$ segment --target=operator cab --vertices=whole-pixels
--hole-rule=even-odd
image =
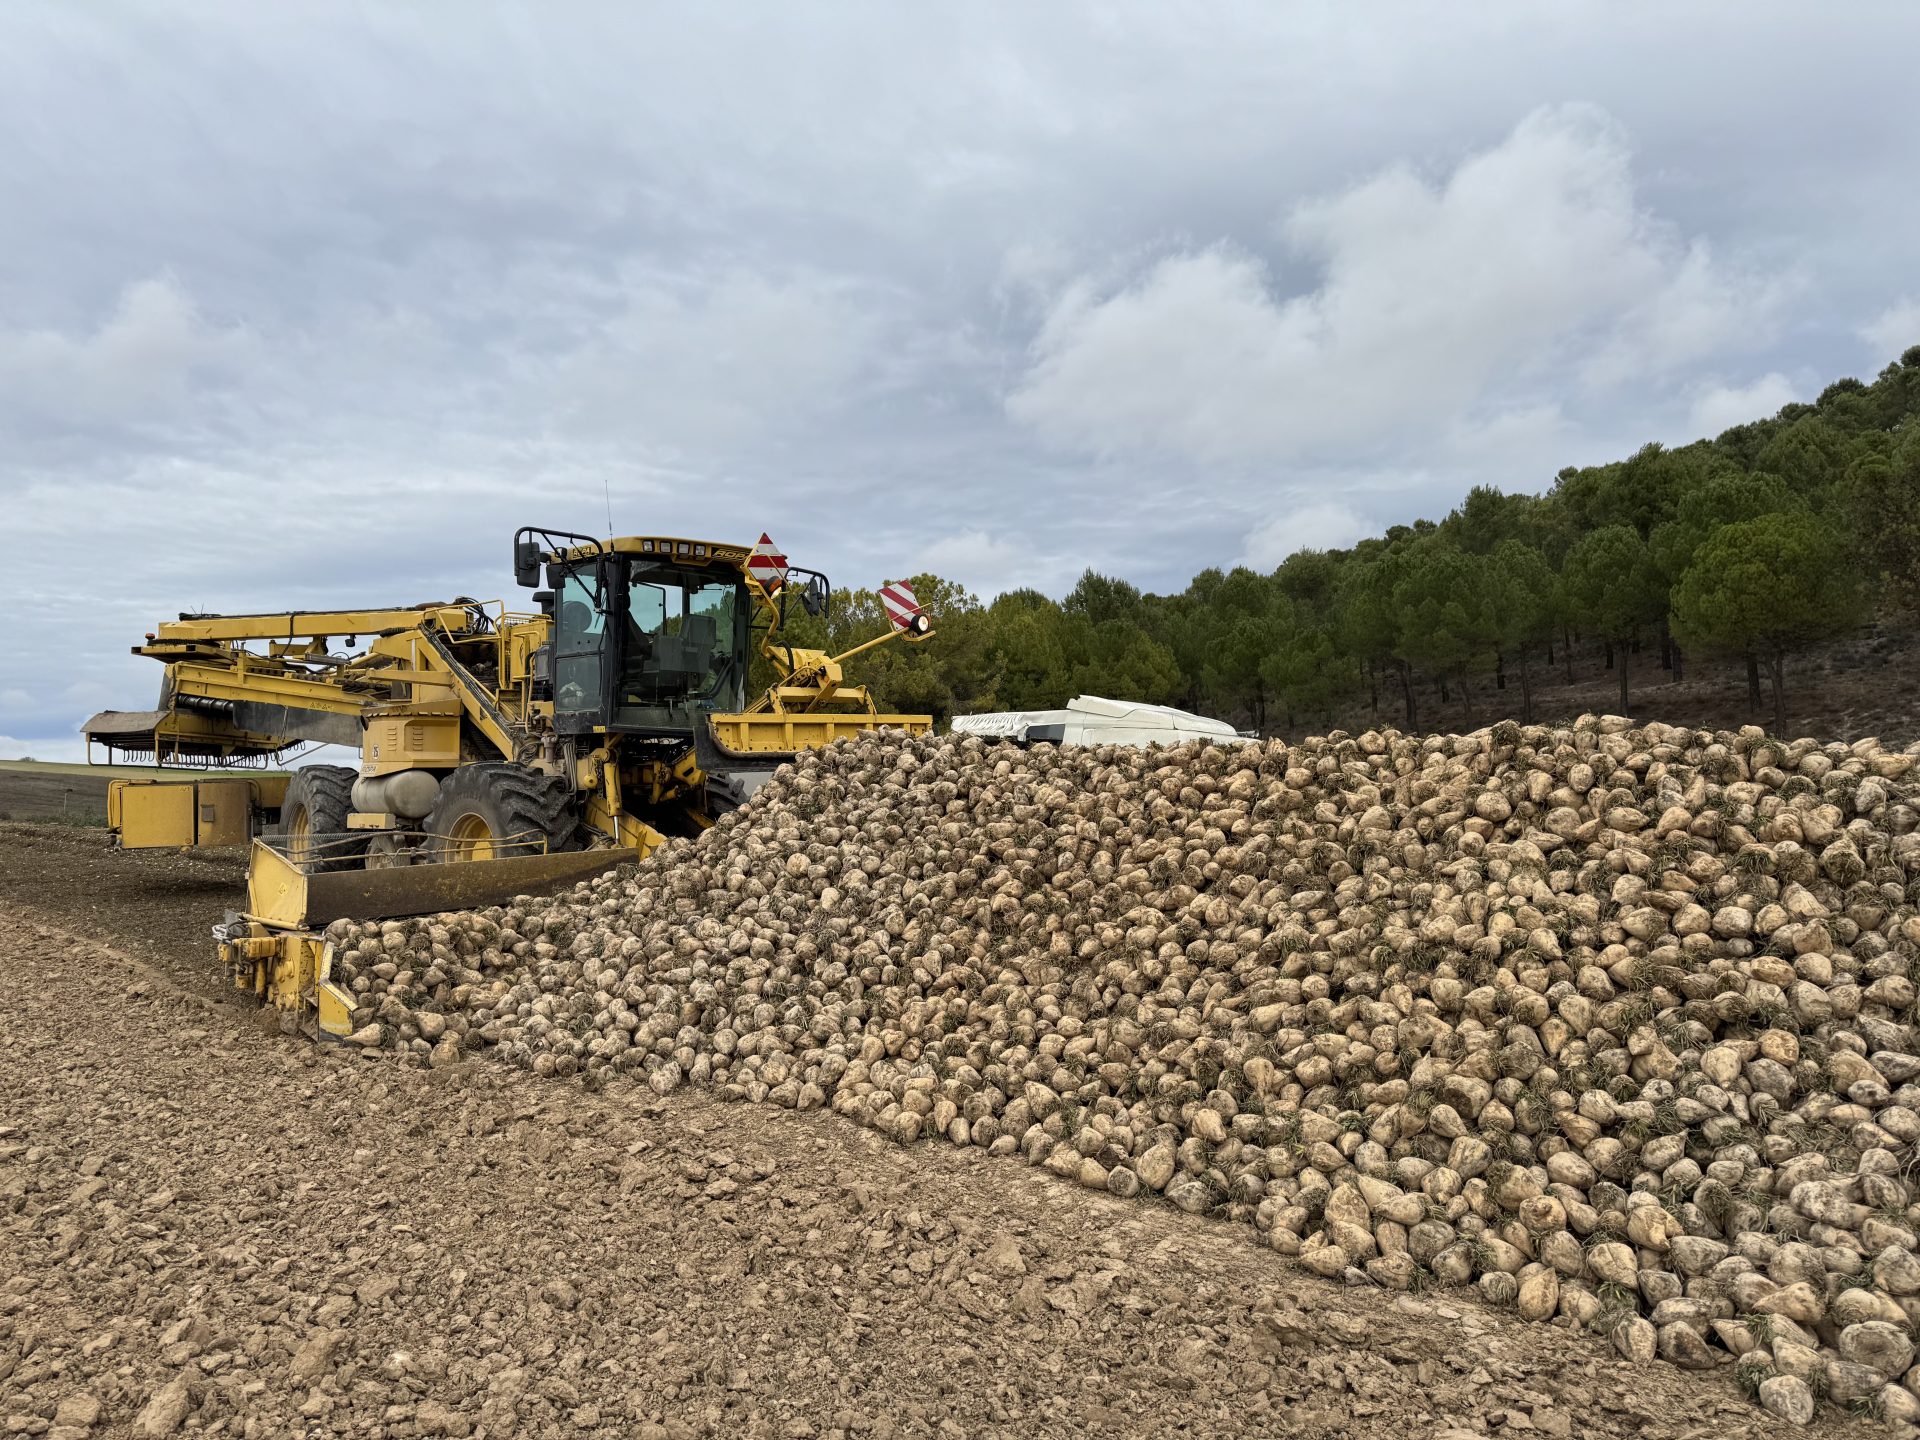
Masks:
[[[745,703],[750,648],[750,601],[740,567],[747,553],[742,547],[659,537],[626,537],[606,542],[554,532],[533,532],[549,542],[546,576],[554,612],[552,675],[555,728],[564,735],[600,730],[644,736],[685,738],[694,733],[702,713],[738,711]],[[516,541],[516,573],[522,584],[538,582],[542,546],[523,538]],[[584,540],[571,548],[554,541]]]

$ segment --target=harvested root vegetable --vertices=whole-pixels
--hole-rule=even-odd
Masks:
[[[1730,1371],[1778,1415],[1801,1419],[1815,1393],[1898,1417],[1920,1414],[1917,1142],[1920,1138],[1920,806],[1907,753],[1587,718],[1563,729],[1506,725],[1458,738],[1374,733],[1230,748],[1024,750],[977,740],[866,738],[806,754],[710,832],[556,898],[428,920],[335,925],[336,972],[358,997],[357,1038],[443,1064],[482,1048],[547,1075],[630,1076],[662,1091],[692,1081],[737,1098],[833,1111],[906,1143],[933,1137],[1023,1159],[1072,1183],[1244,1222],[1316,1273],[1395,1288],[1463,1283],[1528,1317],[1590,1328],[1633,1358]]]

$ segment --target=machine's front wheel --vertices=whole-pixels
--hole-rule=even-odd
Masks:
[[[350,836],[347,827],[355,772],[348,767],[315,765],[299,768],[291,778],[280,811],[280,820],[275,833],[289,859],[311,872],[359,868],[367,847],[366,838]]]
[[[462,765],[442,782],[438,799],[424,822],[429,859],[440,862],[463,862],[575,849],[580,847],[580,826],[571,789],[563,780],[509,762]]]
[[[758,769],[707,770],[704,801],[706,822],[714,823],[748,803],[754,793],[772,775],[772,766]]]

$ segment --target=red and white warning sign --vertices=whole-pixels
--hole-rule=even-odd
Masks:
[[[788,572],[788,562],[786,557],[776,549],[768,534],[763,532],[758,543],[748,557],[746,566],[750,574],[770,594],[780,589],[786,581]]]
[[[926,628],[925,616],[910,585],[906,581],[888,582],[881,587],[878,593],[882,605],[895,628],[917,632]]]

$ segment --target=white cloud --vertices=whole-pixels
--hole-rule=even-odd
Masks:
[[[1771,337],[1775,317],[1785,297],[1800,285],[1800,277],[1790,273],[1773,275],[1731,270],[1714,262],[1707,241],[1697,239],[1688,246],[1683,260],[1619,317],[1615,329],[1584,367],[1585,379],[1600,385],[1621,385],[1671,373],[1711,355],[1726,351],[1755,350]]]
[[[1328,500],[1315,502],[1279,514],[1259,525],[1248,536],[1238,563],[1263,571],[1274,569],[1292,553],[1304,549],[1345,549],[1364,537],[1378,532],[1378,524],[1341,501]]]
[[[1282,296],[1264,260],[1227,241],[1165,257],[1117,291],[1083,279],[1059,296],[1033,347],[1031,367],[1007,401],[1008,413],[1056,444],[1108,455],[1138,447],[1214,462],[1352,454],[1460,424],[1482,406],[1525,405],[1531,391],[1557,364],[1597,384],[1647,377],[1739,343],[1776,300],[1777,285],[1737,277],[1716,266],[1703,243],[1681,244],[1638,204],[1623,134],[1601,111],[1577,106],[1536,111],[1496,147],[1469,157],[1440,183],[1399,164],[1344,192],[1297,205],[1282,230],[1294,253],[1319,271],[1314,289]]]
[[[84,742],[77,737],[69,738],[44,737],[36,739],[23,739],[0,734],[0,760],[30,759],[61,763],[83,763],[86,759]]]
[[[1883,361],[1894,359],[1911,347],[1920,344],[1920,299],[1906,297],[1890,305],[1873,319],[1860,327],[1858,333],[1874,348],[1877,358]]]
[[[1022,536],[973,529],[944,536],[905,552],[911,563],[905,568],[957,580],[986,602],[1009,590],[1032,588],[1057,596],[1067,591],[1088,566],[1084,559],[1077,562],[1059,555],[1040,553]]]
[[[1784,406],[1799,398],[1794,383],[1776,370],[1744,386],[1717,385],[1702,391],[1692,402],[1688,417],[1690,438],[1714,438],[1732,427],[1773,416]]]
[[[169,275],[129,283],[121,292],[113,312],[90,334],[76,337],[53,329],[0,331],[0,403],[30,419],[62,425],[123,424],[158,418],[181,407],[196,385],[232,371],[251,353],[251,338],[244,327],[212,324],[203,317],[191,296]]]
[[[1556,472],[1572,458],[1569,450],[1579,430],[1556,402],[1480,410],[1447,423],[1435,436],[1425,437],[1411,453],[1434,466],[1431,478],[1450,477],[1466,480],[1465,489],[1484,480],[1507,489],[1542,489]]]

